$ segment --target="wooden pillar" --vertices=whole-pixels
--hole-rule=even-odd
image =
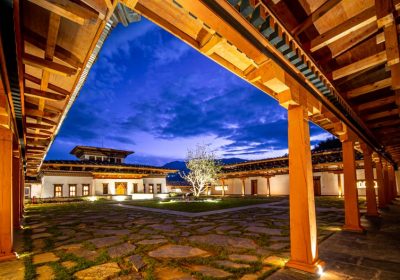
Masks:
[[[375,159],[376,175],[377,179],[378,191],[378,204],[379,208],[385,208],[387,205],[384,188],[384,183],[383,172],[382,161],[380,157],[379,157]]]
[[[21,194],[20,187],[21,189],[20,178],[20,157],[19,152],[18,150],[14,150],[13,154],[12,165],[13,170],[12,171],[13,177],[12,175],[13,183],[13,192],[12,190],[13,196],[13,224],[14,228],[20,228],[20,198]]]
[[[221,195],[224,196],[225,196],[225,187],[224,189],[225,185],[225,180],[223,179],[221,180],[222,184],[222,190]]]
[[[23,170],[24,172],[22,163],[21,161],[20,170],[20,191],[21,189],[20,196],[20,220],[21,222],[23,218],[24,208],[25,190],[25,180],[23,172]]]
[[[360,232],[364,230],[363,229],[360,224],[360,219],[358,203],[358,193],[356,183],[356,168],[354,146],[354,140],[347,137],[347,140],[342,141],[343,159],[344,183],[344,196],[345,218],[344,230]]]
[[[241,192],[242,194],[240,195],[245,196],[245,178],[241,178],[242,183],[242,187]]]
[[[267,181],[267,192],[268,196],[271,196],[271,192],[270,181],[270,177],[268,176],[266,177]]]
[[[383,160],[383,166],[382,164],[383,170],[383,176],[384,186],[383,191],[384,189],[384,195],[386,203],[386,207],[391,201],[389,193],[389,184],[390,186],[389,178],[388,165],[387,161]]]
[[[395,170],[394,166],[390,164],[389,174],[390,182],[390,187],[391,193],[390,191],[391,196],[391,200],[394,200],[397,196],[397,186],[396,181]]]
[[[0,149],[1,153],[0,162],[0,229],[0,260],[15,258],[13,251],[12,253],[13,241],[13,226],[12,203],[12,161],[13,157],[12,153],[13,149],[13,135],[11,130],[0,127]]]
[[[365,176],[366,188],[367,211],[366,215],[369,216],[379,216],[379,214],[377,210],[376,195],[374,187],[374,176],[373,171],[372,156],[372,152],[370,148],[364,143],[363,144],[362,142],[361,147],[363,151],[364,167]]]
[[[294,106],[292,105],[288,107],[288,135],[289,157],[289,172],[290,194],[290,228],[291,256],[286,266],[314,273],[318,271],[321,263],[318,257],[318,251],[316,221],[313,184],[309,127],[306,109],[302,106]]]
[[[393,181],[393,199],[395,199],[398,195],[397,186],[396,173],[395,168],[392,164],[392,169],[391,169]]]
[[[343,197],[343,190],[341,177],[341,173],[337,173],[338,187],[338,195],[339,197]]]

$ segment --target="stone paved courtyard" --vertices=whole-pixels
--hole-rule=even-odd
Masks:
[[[26,214],[26,224],[28,228],[24,232],[24,256],[25,272],[21,261],[15,262],[0,264],[0,279],[12,279],[9,275],[15,275],[15,279],[19,279],[25,273],[25,279],[263,279],[311,279],[316,277],[286,269],[280,269],[289,256],[289,237],[287,199],[283,198],[282,207],[272,208],[253,208],[240,211],[191,218],[120,207],[107,203],[80,203],[65,205],[29,207]],[[349,266],[348,262],[368,265],[367,261],[355,257],[344,262],[340,258],[349,258],[350,248],[343,256],[344,246],[360,248],[368,243],[368,239],[361,240],[364,235],[346,236],[351,240],[342,244],[336,240],[341,239],[339,231],[343,221],[343,212],[327,203],[319,206],[318,217],[318,238],[321,243],[321,254],[325,260],[336,256],[336,261],[329,262],[327,279],[366,279],[361,267],[359,273],[364,276],[357,278],[354,273],[347,278],[336,272],[349,270],[354,272],[354,267]],[[387,271],[386,276],[399,276]],[[5,271],[6,267],[11,271],[8,275]],[[400,279],[398,278],[378,278],[373,279]],[[379,263],[370,262],[374,265],[379,267]],[[383,247],[385,251],[391,248]]]

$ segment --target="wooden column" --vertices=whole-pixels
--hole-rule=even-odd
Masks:
[[[245,196],[245,178],[241,178],[242,184],[242,189],[241,190],[242,196]]]
[[[225,187],[224,189],[225,184],[225,180],[223,179],[221,180],[222,184],[222,190],[221,195],[224,196],[225,196]]]
[[[19,151],[14,149],[12,162],[13,166],[12,165],[13,181],[13,224],[14,228],[20,228],[20,200],[21,192],[20,187],[21,189],[20,178],[20,158]]]
[[[266,177],[267,181],[267,192],[268,196],[271,196],[271,192],[270,181],[270,177],[268,176]]]
[[[12,167],[13,135],[11,130],[0,127],[0,149],[1,153],[0,162],[0,229],[0,260],[15,258],[13,251],[12,253],[13,241],[13,226],[12,203]]]
[[[373,172],[372,155],[372,151],[365,143],[361,143],[361,147],[363,151],[364,167],[365,176],[366,188],[367,212],[366,215],[369,216],[379,216],[379,214],[377,210],[376,195],[374,187],[374,176]]]
[[[389,169],[390,187],[390,195],[391,201],[395,199],[397,196],[397,190],[395,174],[394,166],[391,164],[389,164]]]
[[[358,193],[356,183],[356,168],[354,146],[354,140],[348,138],[342,142],[343,158],[344,184],[344,196],[345,218],[345,223],[343,229],[345,230],[359,232],[364,231],[360,224],[360,219],[358,203]]]
[[[338,187],[338,195],[339,197],[343,197],[343,190],[341,177],[341,173],[337,173]]]
[[[286,266],[314,273],[318,271],[319,267],[322,263],[319,261],[318,254],[317,233],[314,197],[311,156],[309,127],[306,108],[302,106],[288,106],[288,135],[289,157],[290,206],[290,228],[291,256]]]
[[[392,170],[393,186],[393,198],[395,199],[398,195],[398,185],[397,187],[396,173],[395,168],[396,167],[392,166]]]
[[[388,164],[384,159],[383,161],[383,166],[382,164],[383,170],[383,176],[384,186],[383,191],[384,189],[384,195],[386,203],[386,207],[391,201],[389,193],[389,186],[390,184],[389,179]]]
[[[379,208],[385,208],[387,205],[384,188],[384,183],[383,172],[382,161],[379,157],[375,159],[376,173],[378,189],[378,204]]]

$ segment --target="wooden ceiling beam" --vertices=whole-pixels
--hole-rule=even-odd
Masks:
[[[53,126],[52,125],[48,125],[33,123],[26,123],[27,128],[36,129],[41,129],[48,130],[53,128]]]
[[[37,98],[39,98],[52,101],[62,101],[66,99],[66,96],[49,92],[36,89],[29,87],[25,87],[25,95]]]
[[[37,118],[41,118],[39,119],[44,123],[48,124],[49,125],[56,126],[58,123],[50,119],[49,119],[42,117],[32,117],[28,116],[26,117],[31,118],[37,120]]]
[[[47,104],[43,111],[45,113],[43,114],[49,113],[59,115],[61,114],[62,110],[53,106],[51,106]],[[38,105],[38,104],[26,101],[25,102],[25,107],[29,109],[37,109]]]
[[[60,75],[69,77],[74,75],[77,73],[77,69],[69,67],[39,57],[29,54],[25,53],[23,56],[23,63],[40,69],[48,71],[52,73]]]
[[[379,122],[378,122],[371,124],[370,125],[371,128],[378,128],[385,127],[396,126],[400,124],[400,119],[395,119],[397,120],[390,120]]]
[[[78,57],[74,55],[74,54],[58,45],[54,45],[54,56],[59,59],[66,62],[74,68],[82,68],[83,64]],[[25,29],[24,30],[24,40],[37,48],[43,50],[43,52],[46,48],[46,43],[47,45],[46,38],[45,38],[31,30],[27,28]]]
[[[386,97],[368,102],[367,102],[354,107],[359,111],[361,111],[369,109],[378,108],[378,107],[393,103],[395,102],[395,97],[393,96],[390,96]]]
[[[371,121],[373,120],[382,118],[395,115],[398,115],[400,110],[398,109],[391,109],[393,110],[384,111],[367,115],[364,118],[365,121]]]
[[[83,25],[89,21],[93,21],[99,18],[99,14],[93,12],[78,4],[68,0],[50,0],[52,1],[44,0],[28,0],[31,2],[49,11],[78,24]]]
[[[70,92],[62,88],[50,83],[48,83],[48,89],[50,89],[54,91],[63,95],[69,95],[70,93]],[[36,84],[40,85],[41,83],[41,79],[33,76],[29,74],[25,73],[24,76],[25,79]]]
[[[386,50],[360,60],[345,66],[333,71],[332,74],[332,79],[335,80],[348,76],[378,65],[381,64],[385,63],[387,60]]]
[[[381,89],[388,87],[390,87],[392,83],[392,79],[391,78],[387,78],[376,82],[359,87],[349,91],[346,93],[346,97],[349,99],[361,96],[368,93]]]
[[[325,33],[320,35],[304,46],[309,46],[310,51],[314,52],[344,37],[352,32],[356,31],[376,21],[377,17],[376,16],[375,7],[371,7],[357,15],[334,27]]]
[[[36,139],[34,138],[40,139],[44,139],[46,140],[50,138],[50,136],[45,134],[28,133],[27,134],[26,132],[26,137],[29,138]]]
[[[56,114],[48,112],[41,111],[34,109],[27,109],[29,108],[25,109],[25,115],[28,117],[44,117],[53,118],[58,116],[58,114]]]
[[[376,35],[376,44],[378,45],[385,42],[385,36],[384,32],[382,32]],[[400,30],[400,24],[399,24],[395,27],[397,27],[397,31],[399,34]]]
[[[342,1],[340,0],[328,0],[324,3],[308,16],[306,20],[305,20],[294,28],[291,32],[296,37],[315,23],[315,21],[316,21],[323,16],[338,4]]]

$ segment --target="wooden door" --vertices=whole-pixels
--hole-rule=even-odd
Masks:
[[[321,177],[319,176],[314,176],[313,179],[314,191],[314,195],[317,196],[321,196]]]
[[[257,180],[251,180],[251,195],[257,195],[258,193],[258,184]]]
[[[116,192],[115,190],[116,195],[126,195],[127,193],[127,182],[117,182],[115,183],[116,187],[115,186]]]

